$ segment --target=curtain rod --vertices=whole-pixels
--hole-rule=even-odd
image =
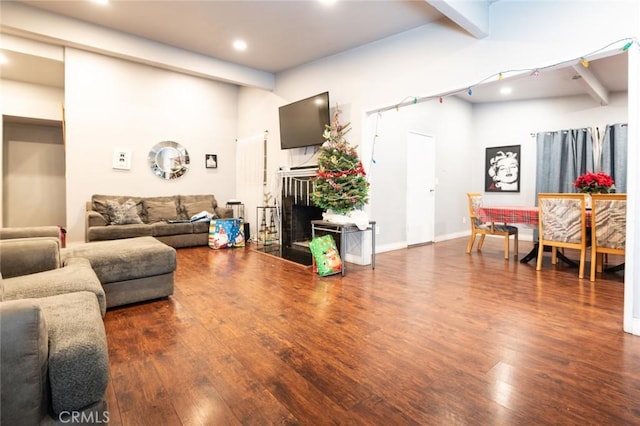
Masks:
[[[542,132],[534,133],[530,133],[530,137],[534,137],[537,136],[538,133],[545,133],[549,134],[554,132],[552,131],[544,131]],[[628,123],[617,123],[622,127],[627,127],[628,125]],[[587,128],[583,127],[584,128],[574,129],[571,130],[588,130],[591,128]],[[568,130],[560,130],[558,131],[565,132],[570,131]],[[614,125],[605,125],[608,126],[614,126],[617,124],[612,124]]]

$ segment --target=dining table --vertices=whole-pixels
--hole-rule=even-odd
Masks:
[[[482,222],[490,222],[510,224],[538,225],[538,206],[484,206],[479,209],[478,214],[479,217]]]
[[[525,225],[529,227],[536,228],[538,224],[538,206],[506,206],[483,206],[478,209],[477,214],[479,218],[482,222],[489,223],[516,224]],[[525,255],[520,261],[522,263],[527,263],[532,260],[538,258],[539,242],[535,240],[533,249]],[[557,257],[567,264],[577,266],[577,263],[558,252]],[[590,210],[586,210],[586,220],[587,226],[590,226]]]

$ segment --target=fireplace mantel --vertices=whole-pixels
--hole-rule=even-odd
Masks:
[[[293,197],[294,204],[310,205],[312,204],[309,197],[313,190],[313,179],[316,176],[318,168],[316,167],[311,167],[307,168],[280,170],[278,172],[278,181],[281,186],[279,190],[282,202],[286,197]]]
[[[304,177],[315,176],[318,170],[318,167],[308,167],[303,168],[299,168],[289,169],[281,168],[278,172],[279,177],[283,178],[288,177]]]

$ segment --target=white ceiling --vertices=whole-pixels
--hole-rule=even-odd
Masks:
[[[439,20],[455,25],[425,0],[340,1],[329,7],[315,0],[297,0],[281,1],[269,0],[217,1],[165,0],[148,1],[132,0],[111,0],[110,4],[103,6],[86,1],[52,0],[43,1],[19,0],[20,3],[208,56],[229,62],[269,72],[277,72],[356,47]],[[567,63],[541,70],[540,75],[534,78],[527,74],[473,87],[472,97],[464,91],[458,95],[472,102],[481,102],[579,95],[593,91],[584,82],[593,78],[608,92],[627,91],[627,54],[592,60],[586,72],[592,76],[576,78],[581,68],[574,63]],[[64,83],[62,63],[8,51],[4,51],[10,62],[0,68],[3,78],[32,82],[61,88]],[[237,38],[243,38],[250,47],[244,52],[235,52],[230,45]],[[497,89],[505,85],[511,86],[514,92],[508,97],[499,94]]]
[[[43,1],[22,0],[18,2],[52,12],[215,58],[269,72],[278,72],[316,59],[334,54],[441,19],[443,15],[423,0],[359,1],[339,1],[332,5],[326,5],[316,0],[277,1],[273,0],[214,1],[170,0],[161,1],[113,0],[108,5],[100,5],[89,1],[49,0]],[[236,52],[231,43],[238,38],[245,40],[249,47],[245,52]]]
[[[466,88],[456,95],[459,97],[473,103],[479,103],[575,96],[588,94],[592,96],[595,102],[606,105],[607,101],[594,95],[594,88],[585,81],[591,79],[590,84],[600,85],[606,95],[616,92],[626,92],[628,85],[628,57],[626,53],[613,55],[590,61],[586,69],[578,59],[564,63],[539,69],[536,76],[533,72],[524,72],[511,78],[506,76],[501,80],[495,78],[491,81],[472,88],[472,95],[468,94]],[[513,91],[508,95],[504,95],[499,92],[503,87],[509,87]]]

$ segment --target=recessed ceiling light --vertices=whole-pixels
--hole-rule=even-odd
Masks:
[[[512,88],[510,87],[503,87],[500,89],[500,93],[503,95],[508,95],[512,93]]]
[[[109,0],[91,0],[91,2],[102,5],[107,5],[109,2]]]
[[[338,1],[336,0],[317,0],[321,3],[328,6],[335,4]]]
[[[247,49],[247,44],[245,41],[241,40],[235,40],[233,43],[234,50],[243,51]]]
[[[0,64],[4,64],[8,63],[8,60],[6,56],[2,53],[0,53]]]

